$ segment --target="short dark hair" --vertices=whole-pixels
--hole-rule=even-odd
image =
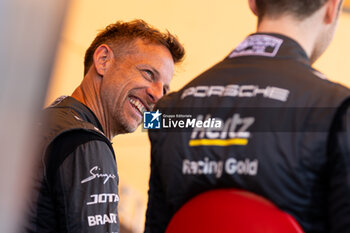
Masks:
[[[93,63],[93,55],[95,51],[101,44],[105,44],[109,45],[112,49],[117,48],[124,47],[132,42],[136,39],[139,38],[152,43],[160,44],[166,47],[170,52],[172,56],[174,63],[181,62],[185,54],[185,50],[178,40],[177,37],[166,31],[166,33],[162,33],[157,29],[151,26],[142,20],[134,20],[129,22],[117,21],[116,23],[108,25],[104,30],[98,33],[96,37],[87,50],[85,54],[84,65],[84,77]]]
[[[301,20],[306,18],[311,15],[323,6],[328,0],[256,0],[256,4],[258,17],[259,21],[265,16],[274,17],[279,16],[283,14],[290,14]]]

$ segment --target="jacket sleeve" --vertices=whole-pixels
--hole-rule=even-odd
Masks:
[[[60,216],[59,224],[66,227],[65,232],[76,232],[93,233],[97,232],[110,233],[115,233],[119,232],[119,222],[117,212],[117,208],[119,200],[118,191],[118,177],[116,165],[112,151],[105,142],[97,140],[93,140],[80,145],[70,154],[65,159],[58,169],[54,188],[57,198],[56,200]]]
[[[329,154],[330,158],[329,167],[329,199],[328,203],[330,232],[335,233],[342,233],[349,232],[350,226],[350,109],[349,104],[343,108],[335,119],[332,131],[330,135]]]
[[[151,172],[149,184],[148,199],[147,211],[146,212],[145,233],[158,233],[165,232],[167,226],[170,221],[171,217],[171,211],[166,201],[166,197],[163,188],[164,187],[162,183],[158,167],[157,168],[156,156],[160,156],[159,151],[158,145],[155,139],[156,139],[157,133],[153,132],[149,132],[149,136],[151,143]]]

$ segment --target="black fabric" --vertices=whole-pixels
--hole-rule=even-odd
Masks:
[[[234,188],[247,190],[267,198],[280,208],[293,216],[307,233],[316,232],[350,232],[350,209],[349,200],[350,178],[349,140],[349,100],[350,92],[347,88],[323,78],[325,76],[313,69],[305,52],[295,41],[282,35],[272,34],[252,34],[223,60],[196,78],[179,91],[164,97],[156,104],[165,122],[178,113],[190,115],[192,119],[202,120],[215,118],[224,124],[222,128],[207,128],[203,127],[150,130],[149,135],[151,143],[151,175],[149,185],[149,196],[146,220],[145,232],[164,232],[172,216],[185,203],[193,197],[204,191],[220,188]],[[331,131],[332,122],[339,122],[341,130]],[[339,108],[347,109],[339,117]]]
[[[43,112],[46,116],[41,124],[42,132],[42,167],[39,166],[34,199],[30,213],[30,219],[25,231],[30,232],[105,232],[112,233],[119,232],[119,222],[117,210],[119,200],[118,191],[118,185],[119,181],[113,147],[103,133],[102,128],[96,117],[90,109],[73,98],[67,97],[59,99]]]
[[[47,150],[47,154],[49,154],[48,158],[47,167],[47,178],[50,184],[56,177],[57,171],[58,169],[69,154],[73,153],[77,147],[90,141],[105,141],[107,140],[100,135],[90,133],[83,130],[77,129],[78,130],[71,131],[57,137],[49,146]],[[110,146],[112,144],[107,143],[108,147],[109,145],[112,152],[113,148]]]
[[[333,123],[331,133],[330,133],[328,150],[329,160],[327,177],[330,191],[332,190],[328,197],[329,208],[328,211],[330,232],[350,232],[350,179],[350,134],[349,136],[350,128],[350,100],[347,100],[340,108]]]

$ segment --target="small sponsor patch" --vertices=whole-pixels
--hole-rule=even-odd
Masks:
[[[241,56],[263,56],[272,57],[276,56],[277,53],[280,47],[283,42],[283,40],[279,38],[267,35],[254,35],[250,36],[241,43],[229,56],[229,58],[231,58]]]
[[[90,171],[91,176],[88,177],[82,180],[81,183],[86,183],[97,178],[98,180],[99,178],[103,179],[103,184],[106,184],[107,181],[111,179],[111,180],[116,179],[116,175],[112,174],[104,173],[100,172],[103,171],[98,166],[94,166]]]

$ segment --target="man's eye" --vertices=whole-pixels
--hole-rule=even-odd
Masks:
[[[149,70],[143,70],[143,71],[145,78],[151,81],[153,80],[153,72]]]

